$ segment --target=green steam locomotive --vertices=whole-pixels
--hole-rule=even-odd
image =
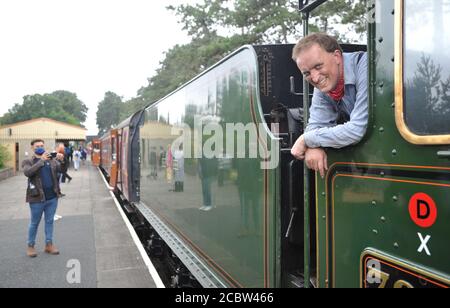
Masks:
[[[342,45],[345,52],[367,51],[369,62],[369,127],[363,140],[357,145],[338,150],[327,149],[329,169],[324,179],[308,170],[289,153],[294,142],[303,132],[308,116],[311,92],[291,58],[292,45],[245,46],[161,100],[141,112],[138,121],[131,121],[134,132],[128,146],[134,151],[121,150],[127,155],[128,174],[140,175],[128,183],[133,195],[126,207],[149,253],[168,264],[172,270],[169,276],[173,286],[234,287],[353,287],[376,288],[383,287],[446,288],[450,286],[450,248],[447,237],[450,232],[450,57],[447,51],[450,47],[450,0],[368,0],[368,45]],[[307,21],[311,11],[327,1],[300,1],[301,12]]]

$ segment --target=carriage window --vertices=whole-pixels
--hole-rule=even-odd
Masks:
[[[111,148],[112,160],[114,160],[114,162],[117,158],[116,143],[116,139],[113,137],[111,140]]]
[[[426,144],[448,143],[450,132],[450,19],[450,0],[403,0],[403,17],[403,113],[404,123],[411,133],[416,136],[417,143]],[[434,138],[425,138],[430,136]]]

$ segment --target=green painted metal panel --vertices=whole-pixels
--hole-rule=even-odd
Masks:
[[[431,179],[426,185],[422,178],[385,177],[377,176],[364,178],[353,174],[337,174],[333,179],[333,187],[331,191],[331,224],[332,228],[329,246],[333,249],[331,253],[335,278],[334,282],[336,286],[345,287],[358,287],[361,267],[360,262],[362,253],[371,248],[393,257],[435,273],[450,273],[449,257],[450,253],[447,237],[442,235],[448,234],[448,222],[450,218],[450,209],[447,205],[447,197],[450,192],[450,184],[447,188],[437,181]],[[438,218],[435,224],[430,228],[422,228],[415,224],[410,216],[409,207],[410,199],[418,192],[426,193],[433,198],[437,206]],[[421,252],[422,241],[419,236],[419,232],[424,238],[431,237],[426,246],[429,251],[429,256],[425,247]],[[411,169],[405,173],[415,174]],[[425,215],[425,209],[421,209]]]
[[[396,1],[376,0],[377,14],[376,23],[369,25],[370,124],[366,136],[362,142],[355,146],[340,150],[328,150],[329,160],[331,167],[326,180],[317,179],[317,203],[318,279],[320,287],[360,287],[361,255],[368,247],[411,266],[413,271],[424,269],[448,280],[450,276],[450,250],[446,242],[450,233],[448,200],[450,196],[450,160],[438,156],[437,152],[449,150],[450,145],[414,145],[403,138],[397,127],[395,119],[395,30],[394,23],[396,15],[395,6]],[[438,220],[432,228],[426,229],[417,226],[411,219],[408,212],[409,199],[417,192],[427,193],[435,200],[438,210]],[[431,236],[427,246],[431,251],[431,256],[427,255],[426,250],[418,251],[422,243],[418,233],[424,237]],[[450,66],[450,62],[442,65]]]
[[[279,280],[276,262],[279,233],[277,224],[279,169],[261,170],[262,158],[249,158],[249,151],[257,149],[259,145],[253,140],[245,142],[245,158],[238,158],[237,145],[244,138],[235,134],[222,136],[212,131],[201,136],[200,132],[210,123],[226,131],[226,123],[258,124],[265,122],[259,100],[258,64],[256,54],[251,46],[238,51],[147,110],[145,123],[141,130],[141,155],[142,159],[141,200],[162,218],[182,239],[186,241],[208,266],[220,276],[227,285],[241,287],[275,287]],[[176,129],[182,127],[182,123],[189,124],[192,144],[183,148],[183,153],[169,150],[180,134]],[[213,137],[217,137],[217,145],[224,141],[223,155],[212,158],[197,152],[201,147],[211,143]],[[226,140],[236,136],[235,152],[226,154]],[[270,133],[261,143],[270,146],[273,137]],[[257,137],[256,131],[250,129],[249,133]],[[195,126],[201,120],[204,124]]]

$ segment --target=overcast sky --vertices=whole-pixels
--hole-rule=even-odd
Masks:
[[[166,5],[193,2],[184,0],[0,0],[0,115],[4,114],[16,103],[21,103],[24,95],[50,93],[57,90],[67,90],[75,93],[89,108],[89,116],[86,124],[90,134],[97,134],[96,118],[97,104],[103,99],[105,91],[112,91],[127,99],[135,96],[138,89],[147,85],[147,78],[153,76],[155,71],[163,57],[163,52],[178,43],[188,43],[189,39],[174,15],[165,9]]]

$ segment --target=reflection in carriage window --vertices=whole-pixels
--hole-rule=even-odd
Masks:
[[[405,89],[404,106],[406,123],[410,130],[417,135],[425,136],[430,135],[450,135],[450,67],[444,65],[450,62],[448,50],[450,49],[450,0],[435,0],[431,1],[421,0],[405,0],[404,38],[404,83]]]

